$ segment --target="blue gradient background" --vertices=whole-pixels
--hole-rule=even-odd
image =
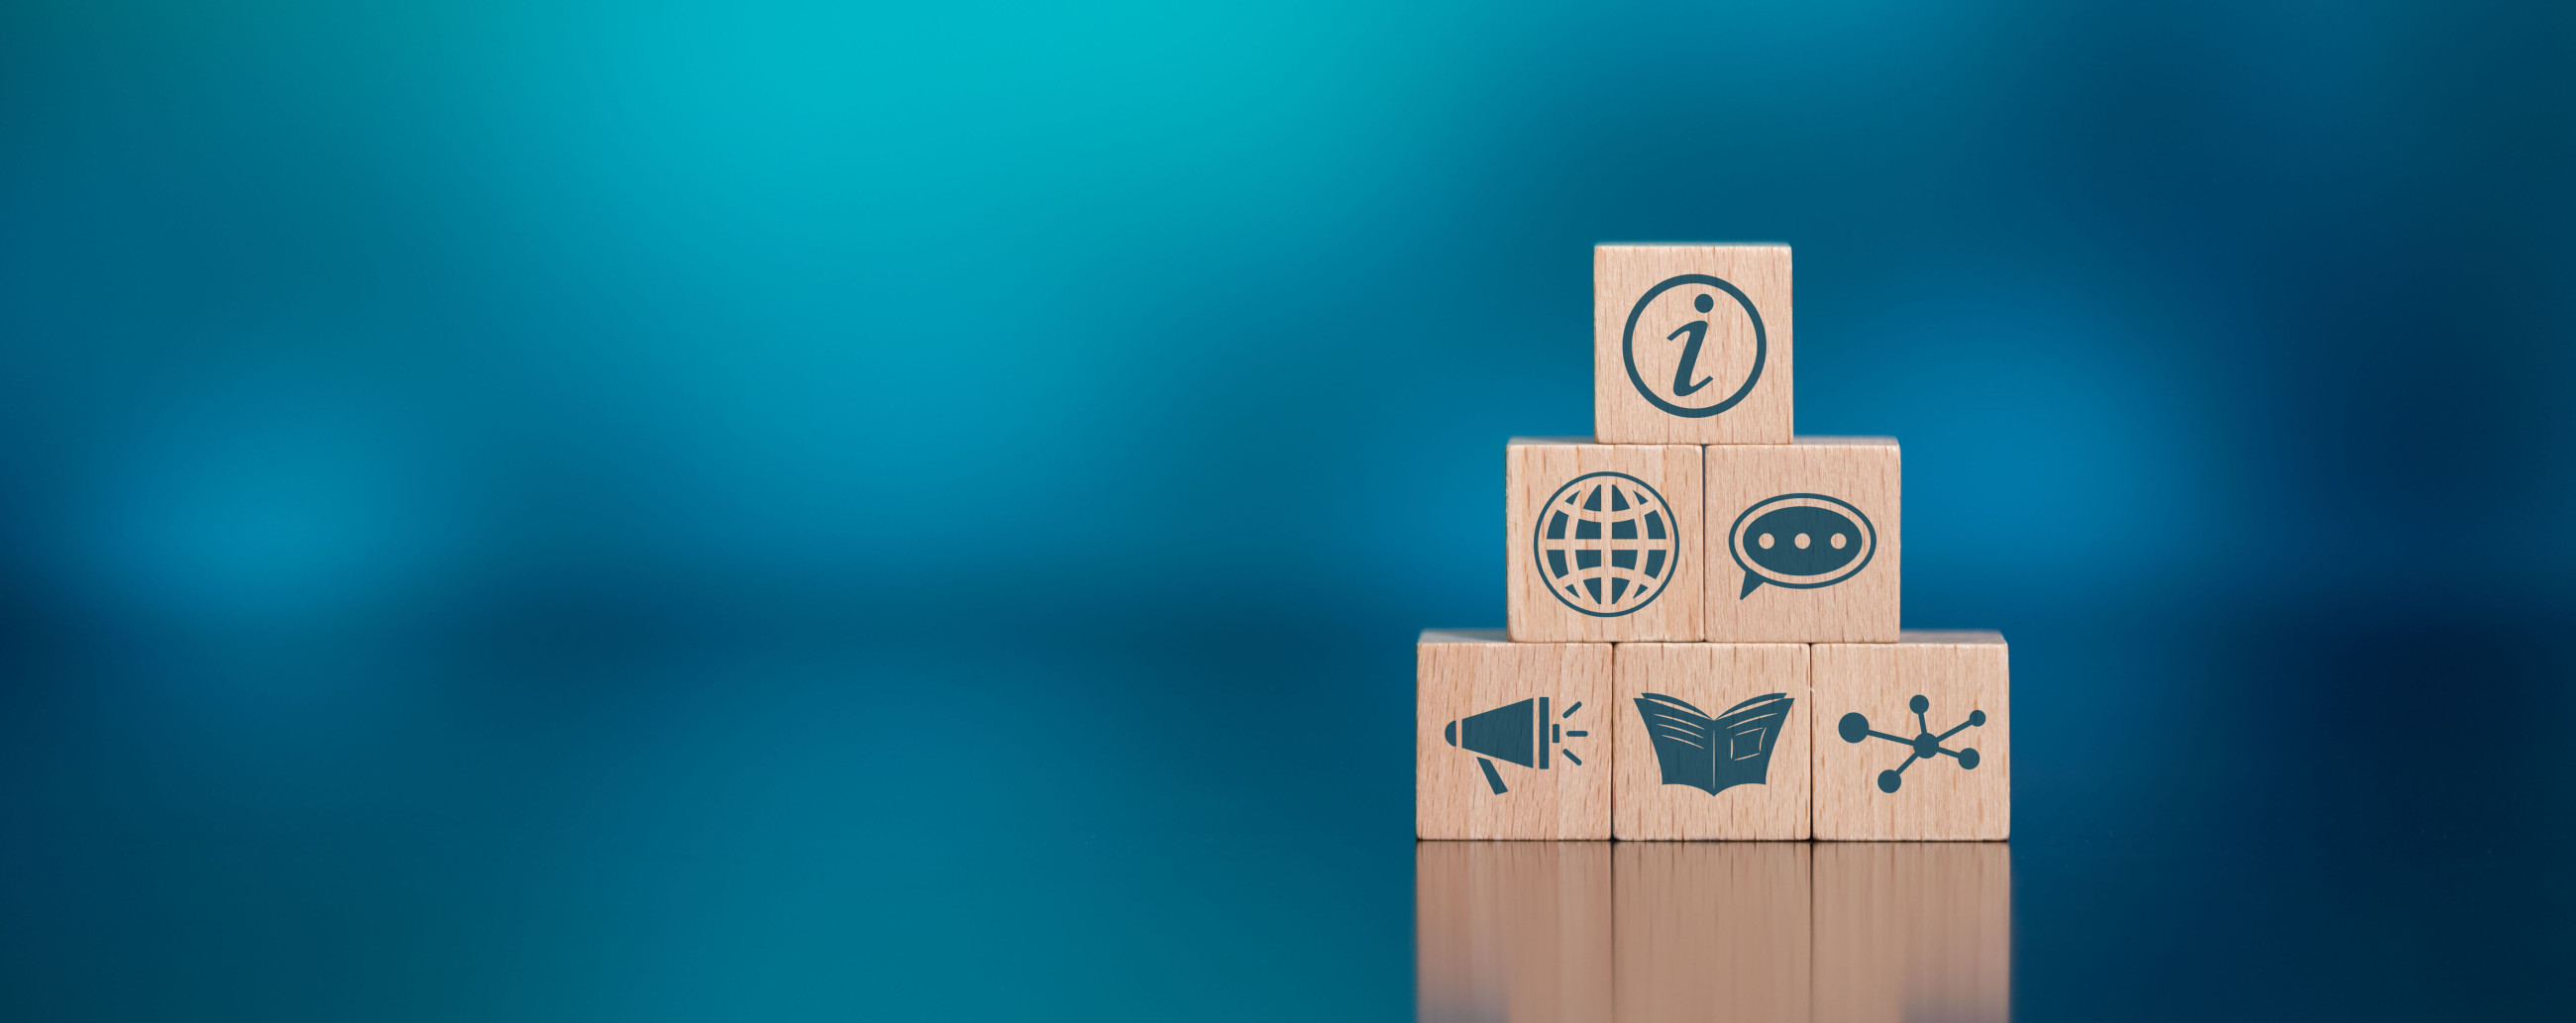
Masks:
[[[1412,1007],[1411,672],[1415,629],[1502,621],[1501,439],[1589,431],[1589,245],[1603,239],[1779,239],[1798,246],[1798,423],[1803,433],[1895,433],[1907,443],[1907,624],[2000,627],[2015,641],[2017,1008],[2029,1020],[2566,1013],[2576,700],[2569,687],[2576,341],[2576,14],[2537,4],[1077,4],[37,2],[0,7],[0,1014],[15,1019],[1406,1018]]]

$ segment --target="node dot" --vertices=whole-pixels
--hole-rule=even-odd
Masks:
[[[1927,696],[1918,694],[1910,699],[1908,706],[1911,711],[1920,714],[1928,711],[1929,703]]]
[[[1879,788],[1886,793],[1896,793],[1901,785],[1901,776],[1896,770],[1884,770],[1879,775],[1877,780]]]
[[[1702,313],[1708,313],[1713,307],[1713,298],[1705,293],[1694,297],[1693,304],[1696,310]]]
[[[1980,761],[1980,753],[1974,748],[1964,748],[1958,752],[1957,757],[1961,769],[1975,770]]]
[[[1800,533],[1795,536],[1793,543],[1798,549],[1805,549],[1809,547],[1811,543],[1810,535],[1804,533]]]
[[[1831,547],[1837,550],[1843,549],[1848,543],[1848,539],[1846,535],[1841,533],[1836,533],[1831,536],[1829,543]]]
[[[1969,724],[1972,726],[1982,726],[1986,721],[1986,716],[1982,710],[1974,710],[1969,717]]]
[[[1771,549],[1774,545],[1775,541],[1773,535],[1768,533],[1760,534],[1757,540],[1758,546],[1764,549]]]

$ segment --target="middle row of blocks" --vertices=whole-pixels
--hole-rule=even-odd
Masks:
[[[1901,566],[1901,455],[1893,438],[1803,437],[1788,445],[1604,445],[1582,438],[1514,438],[1507,447],[1508,630],[1520,642],[1668,641],[1893,643],[1899,634]]]

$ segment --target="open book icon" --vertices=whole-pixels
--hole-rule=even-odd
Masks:
[[[1647,693],[1635,700],[1656,752],[1664,784],[1693,786],[1714,795],[1738,784],[1765,784],[1770,756],[1794,701],[1783,693],[1768,694],[1741,702],[1714,719],[1689,703],[1661,694]]]

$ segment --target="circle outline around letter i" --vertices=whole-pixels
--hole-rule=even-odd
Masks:
[[[1683,274],[1666,279],[1647,291],[1634,305],[1623,330],[1622,355],[1628,376],[1635,390],[1654,406],[1670,414],[1687,418],[1706,418],[1725,412],[1743,401],[1760,380],[1767,356],[1767,336],[1761,316],[1747,296],[1734,285],[1722,279],[1704,274]],[[1656,298],[1667,291],[1685,285],[1698,285],[1717,289],[1732,297],[1750,320],[1753,329],[1754,349],[1750,368],[1742,384],[1721,402],[1705,407],[1689,407],[1674,403],[1649,386],[1638,369],[1634,335],[1639,320]],[[1699,340],[1695,337],[1692,343],[1694,351]]]

